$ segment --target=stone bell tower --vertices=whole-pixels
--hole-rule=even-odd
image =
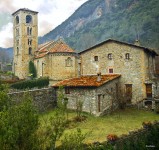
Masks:
[[[14,53],[13,66],[13,70],[16,76],[17,76],[21,79],[22,79],[26,78],[29,74],[29,61],[33,60],[34,56],[34,53],[37,48],[38,44],[38,18],[37,16],[38,12],[24,8],[18,10],[12,14],[13,18],[13,35]]]

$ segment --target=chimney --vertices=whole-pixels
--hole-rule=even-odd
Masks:
[[[140,41],[139,40],[135,40],[134,45],[139,46],[140,46]]]
[[[98,72],[97,75],[97,82],[100,82],[101,80],[101,72]]]

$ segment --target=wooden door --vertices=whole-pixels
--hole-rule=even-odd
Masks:
[[[132,95],[132,84],[127,84],[125,85],[126,87],[126,99],[128,103],[131,103]]]
[[[146,92],[147,98],[152,98],[152,84],[146,84]]]

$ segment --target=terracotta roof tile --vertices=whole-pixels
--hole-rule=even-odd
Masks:
[[[54,46],[49,49],[50,54],[51,53],[58,52],[73,52],[74,54],[75,51],[62,41],[60,40],[58,40],[54,45]]]
[[[82,76],[78,78],[67,79],[59,82],[53,85],[53,87],[65,86],[72,87],[98,87],[108,82],[117,78],[121,76],[122,75],[116,74],[108,74],[106,75],[101,75],[101,81],[97,81],[98,76],[97,75],[83,76]]]
[[[61,52],[65,53],[67,52],[72,53],[76,52],[65,43],[61,40],[56,40],[58,41],[52,41],[42,44],[38,46],[38,50],[36,51],[35,58],[39,58],[43,57],[49,53],[54,53]]]

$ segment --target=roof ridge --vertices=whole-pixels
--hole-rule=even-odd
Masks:
[[[50,41],[46,43],[37,51],[41,52],[40,51],[45,48],[50,44],[55,41]]]

